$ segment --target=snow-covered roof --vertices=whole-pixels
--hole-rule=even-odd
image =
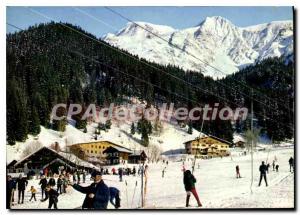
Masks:
[[[130,150],[122,147],[116,146],[110,146],[102,152],[104,152],[104,153],[108,151],[108,150],[112,148],[117,150],[117,151],[131,154],[133,152]]]
[[[242,135],[235,133],[233,136],[233,143],[242,142],[246,142],[245,139]]]
[[[49,150],[56,154],[57,154],[67,160],[71,162],[76,164],[76,163],[80,166],[90,168],[97,168],[97,167],[90,163],[83,160],[79,158],[73,154],[64,152],[58,152],[50,148],[43,146],[45,147],[42,147],[30,154],[25,157],[17,162],[14,166],[16,166],[18,165],[24,161],[29,158],[33,155],[42,150],[45,149]]]
[[[212,135],[207,135],[203,134],[203,135],[196,138],[192,140],[184,142],[183,144],[186,144],[192,142],[192,141],[201,139],[210,137],[211,138],[215,139],[224,144],[231,145],[232,143],[223,139],[216,137]]]

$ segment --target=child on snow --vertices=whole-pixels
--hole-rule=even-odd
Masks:
[[[190,171],[191,170],[186,170],[184,173],[184,180],[183,180],[186,192],[187,192],[186,201],[186,207],[190,206],[189,205],[189,201],[191,194],[192,193],[197,201],[198,205],[198,207],[202,207],[202,205],[199,198],[195,188],[196,179],[195,178]]]
[[[57,209],[58,197],[59,195],[57,191],[53,189],[50,185],[47,185],[46,190],[46,191],[48,194],[44,200],[40,200],[43,202],[47,200],[48,198],[49,200],[48,210],[49,209],[51,209],[53,204],[54,209]]]
[[[36,196],[35,196],[37,191],[36,190],[33,185],[32,187],[31,185],[31,189],[28,191],[31,192],[31,197],[29,201],[31,201],[34,197],[35,202],[36,200]]]
[[[120,192],[117,188],[113,187],[109,187],[110,198],[110,202],[116,209],[120,208]],[[115,199],[115,203],[114,201]]]

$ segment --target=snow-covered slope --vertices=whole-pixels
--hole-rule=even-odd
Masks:
[[[279,21],[242,28],[237,27],[228,20],[218,16],[214,17],[208,17],[201,23],[197,26],[190,28],[180,30],[165,26],[152,24],[143,22],[129,23],[116,34],[109,33],[102,38],[112,45],[119,47],[148,60],[165,65],[170,64],[176,65],[186,70],[202,71],[204,75],[211,76],[215,78],[219,78],[237,71],[241,68],[248,65],[267,58],[293,55],[293,21]],[[162,38],[159,38],[149,32],[152,32]],[[217,68],[223,72],[218,71],[212,67]],[[175,45],[181,49],[174,48]]]
[[[7,163],[8,163],[15,159],[18,160],[24,157],[26,152],[29,151],[35,150],[42,146],[46,146],[49,147],[56,142],[58,142],[61,149],[64,150],[66,146],[76,144],[78,143],[91,142],[95,141],[94,136],[95,128],[97,128],[97,123],[92,123],[87,126],[87,134],[75,128],[71,123],[66,126],[66,130],[62,133],[42,127],[40,134],[36,137],[29,135],[29,138],[24,142],[18,142],[13,146],[7,145]],[[194,139],[200,135],[200,133],[194,129],[192,134],[187,134],[187,125],[185,128],[181,128],[177,125],[173,125],[166,122],[162,124],[163,128],[161,134],[153,134],[149,136],[149,140],[150,144],[158,145],[161,150],[167,154],[173,151],[180,152],[184,151],[184,142]],[[101,130],[101,134],[98,137],[97,141],[103,140],[112,142],[131,149],[134,150],[139,150],[144,148],[140,143],[141,139],[141,135],[136,133],[135,135],[130,135],[131,123],[125,122],[121,124],[113,122],[112,127],[106,132]]]

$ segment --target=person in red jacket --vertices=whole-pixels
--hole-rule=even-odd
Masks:
[[[195,178],[192,174],[190,170],[186,170],[184,173],[184,183],[185,189],[187,193],[186,200],[186,207],[190,206],[189,205],[189,202],[191,193],[192,193],[197,201],[198,205],[198,207],[202,207],[202,205],[198,196],[197,192],[195,188],[196,179]]]

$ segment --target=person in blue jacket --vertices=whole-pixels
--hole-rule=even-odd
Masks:
[[[109,187],[110,198],[110,202],[116,209],[120,208],[120,192],[117,188],[113,187]],[[115,199],[115,203],[114,201]]]
[[[82,208],[83,209],[107,209],[108,202],[110,197],[109,190],[108,186],[106,185],[102,179],[102,174],[98,171],[94,171],[91,175],[94,180],[94,181],[90,186],[84,187],[81,186],[77,184],[72,185],[74,189],[82,193],[86,194],[86,197],[83,203]]]

